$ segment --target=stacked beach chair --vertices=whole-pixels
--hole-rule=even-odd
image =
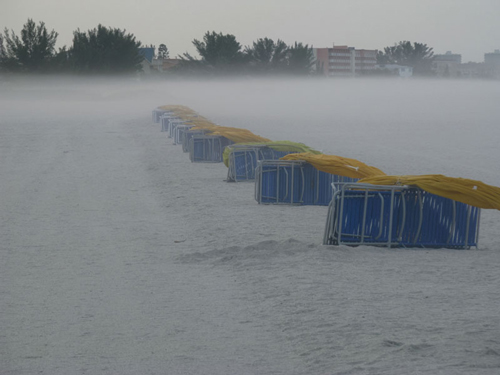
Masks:
[[[482,208],[493,209],[500,209],[500,189],[474,180],[436,175],[424,175],[420,176],[377,176],[361,180],[356,184],[345,185],[335,193],[329,208],[323,243],[335,245],[375,245],[399,247],[443,248],[466,249],[477,245],[480,225],[480,212]]]
[[[279,142],[255,143],[239,143],[228,146],[225,150],[223,159],[225,164],[228,168],[227,181],[232,182],[251,181],[255,180],[257,164],[261,161],[270,161],[277,160],[291,153],[316,152],[303,144],[285,141]]]
[[[278,204],[301,205],[322,205],[327,206],[331,200],[332,196],[332,184],[355,181],[354,179],[343,176],[326,173],[318,170],[308,163],[302,160],[267,160],[259,162],[256,171],[255,198],[259,204]]]
[[[256,135],[245,129],[218,126],[185,106],[162,106],[152,111],[153,123],[161,123],[161,130],[174,139],[174,144],[182,144],[183,151],[188,152],[191,162],[223,162],[228,167],[227,182],[255,181],[255,198],[259,204],[309,205],[328,206],[327,218],[322,244],[329,245],[404,247],[467,249],[478,245],[481,208],[500,209],[500,188],[484,184],[479,181],[435,175],[413,176],[388,176],[379,169],[356,160],[333,155],[325,155],[302,144],[284,141],[276,142]]]
[[[194,127],[193,130],[204,130],[204,133],[193,134],[190,138],[188,147],[190,155],[191,161],[196,162],[223,162],[223,158],[224,152],[227,147],[236,143],[271,142],[267,139],[256,135],[245,129],[210,125]]]
[[[256,142],[270,142],[270,140],[256,135],[245,129],[226,127],[217,125],[187,107],[178,105],[166,105],[153,110],[153,123],[161,123],[161,132],[168,132],[168,137],[173,139],[175,144],[182,144],[183,151],[189,153],[190,160],[193,162],[222,162],[225,148],[230,144],[245,142],[249,143]]]
[[[157,108],[152,111],[152,119],[153,123],[160,123],[163,115],[169,112],[169,111],[170,110],[166,109]]]
[[[183,135],[186,131],[195,126],[192,122],[194,120],[198,120],[200,116],[190,109],[183,106],[163,106],[153,112],[153,118],[155,118],[155,113],[161,113],[159,116],[159,121],[161,125],[161,131],[167,133],[168,137],[173,139],[175,144],[182,144]]]
[[[218,163],[223,161],[223,153],[225,147],[233,143],[231,140],[220,135],[201,133],[201,134],[193,134],[189,141],[188,151],[192,162],[214,162]]]
[[[321,205],[328,206],[333,196],[332,186],[339,186],[345,183],[354,182],[361,178],[373,175],[385,174],[380,170],[353,159],[344,158],[337,156],[308,152],[287,155],[276,161],[260,161],[256,170],[255,199],[261,204]]]

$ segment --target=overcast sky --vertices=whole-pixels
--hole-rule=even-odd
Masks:
[[[187,51],[194,54],[193,39],[201,39],[207,30],[234,35],[244,47],[259,38],[283,39],[288,45],[296,41],[316,47],[328,47],[333,44],[350,46],[361,49],[381,49],[402,40],[424,43],[433,48],[435,53],[450,51],[462,54],[462,62],[484,61],[484,53],[500,48],[500,0],[272,0],[41,0],[0,0],[0,27],[12,29],[18,34],[28,18],[44,22],[49,30],[53,29],[59,33],[57,47],[71,44],[73,31],[77,29],[84,31],[94,28],[99,24],[124,29],[133,34],[144,44],[166,44],[172,57]]]

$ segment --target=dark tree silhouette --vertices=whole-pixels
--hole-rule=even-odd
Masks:
[[[140,42],[136,40],[134,34],[127,34],[125,30],[121,30],[116,28],[107,28],[99,24],[97,28],[84,32],[78,30],[74,32],[73,40],[73,44],[69,50],[70,61],[75,72],[80,73],[117,74],[122,74],[133,73],[141,70],[141,63],[143,58],[139,53]]]
[[[377,55],[377,63],[382,65],[389,64],[395,64],[413,67],[413,75],[429,75],[433,74],[432,67],[432,63],[434,59],[433,49],[424,44],[415,42],[413,44],[408,41],[401,41],[393,46],[385,47],[383,52],[379,51]]]
[[[38,27],[32,19],[28,19],[27,23],[23,25],[20,38],[11,29],[10,33],[7,27],[4,32],[4,38],[5,46],[2,44],[0,59],[0,63],[3,68],[11,71],[34,72],[42,72],[47,70],[55,53],[54,47],[57,39],[58,33],[53,30],[49,33],[43,22],[39,22]]]
[[[315,64],[314,54],[312,48],[307,45],[300,43],[295,42],[294,44],[288,48],[288,71],[293,74],[298,75],[305,75],[310,74],[312,69]]]
[[[247,47],[245,51],[251,62],[255,70],[260,73],[274,73],[282,71],[284,72],[288,63],[287,59],[288,49],[287,45],[280,39],[276,42],[268,38],[261,38],[253,43],[252,47]]]
[[[213,74],[217,75],[224,74],[256,72],[265,74],[274,73],[297,75],[309,75],[315,65],[315,61],[312,47],[296,42],[291,46],[287,46],[281,39],[276,42],[269,38],[260,38],[243,52],[240,44],[236,40],[235,35],[212,32],[207,32],[202,41],[194,39],[193,43],[201,58],[197,59],[187,52],[178,57],[184,61],[175,68],[176,72],[184,74]]]
[[[201,58],[201,60],[196,59],[188,53],[184,53],[180,58],[187,64],[183,64],[192,68],[200,68],[218,74],[223,74],[232,73],[240,71],[247,60],[247,56],[241,51],[242,47],[236,40],[235,35],[212,32],[207,32],[204,36],[202,42],[196,39],[192,42]]]
[[[160,44],[158,50],[158,58],[161,59],[168,59],[169,57],[169,52],[167,46],[164,44]]]

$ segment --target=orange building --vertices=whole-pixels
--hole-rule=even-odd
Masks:
[[[314,54],[317,62],[317,68],[323,71],[324,75],[338,77],[353,77],[375,69],[377,50],[366,50],[362,49],[358,50],[353,47],[343,46],[337,46],[335,45],[331,48],[317,48],[313,49]]]

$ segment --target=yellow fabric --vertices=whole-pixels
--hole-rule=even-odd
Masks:
[[[197,114],[196,112],[189,108],[181,105],[165,105],[158,108],[165,110],[172,111],[174,115],[191,124],[194,125],[193,130],[203,129],[207,130],[214,135],[220,135],[236,143],[249,142],[270,142],[270,140],[268,139],[254,134],[248,130],[244,129],[219,126],[204,117]]]
[[[325,155],[323,154],[317,155],[310,153],[298,153],[286,155],[280,159],[282,160],[303,160],[309,163],[319,170],[332,174],[353,178],[362,178],[380,175],[384,175],[386,174],[379,169],[365,164],[357,160],[333,155]]]
[[[358,183],[367,183],[381,185],[414,185],[430,193],[481,208],[500,210],[500,188],[482,183],[484,182],[469,179],[448,177],[443,175],[405,175],[401,176],[379,176],[362,179]]]
[[[198,130],[203,129],[207,130],[214,131],[218,128],[218,125],[213,124],[212,122],[198,119],[192,119],[188,121],[190,124],[195,125],[195,129],[194,127],[193,130]]]
[[[210,129],[214,135],[220,135],[236,143],[257,142],[270,142],[270,140],[268,139],[254,134],[250,131],[246,129],[219,126],[214,129]]]
[[[175,116],[180,118],[185,121],[190,121],[195,119],[199,121],[210,121],[205,118],[190,108],[185,106],[179,105],[164,105],[157,108],[164,110],[171,111],[174,115]]]
[[[184,117],[183,119],[188,123],[192,125],[193,125],[199,129],[214,129],[218,126],[206,119],[198,117],[194,118],[192,118]]]
[[[304,153],[321,154],[321,152],[314,149],[302,143],[287,141],[275,141],[277,142],[273,142],[266,144],[270,147],[277,151],[297,151],[300,153]]]
[[[275,142],[255,142],[237,143],[233,145],[226,146],[224,150],[223,157],[223,161],[226,166],[229,167],[229,155],[233,152],[234,146],[242,145],[249,146],[257,146],[261,145],[263,146],[267,146],[277,151],[299,152],[301,153],[306,152],[310,152],[314,154],[320,154],[320,152],[313,149],[301,143],[294,142],[288,141],[277,141]]]
[[[180,115],[183,114],[196,114],[196,112],[188,107],[180,105],[163,105],[165,106],[160,106],[159,109],[164,110],[171,111],[175,113]]]
[[[219,135],[224,137],[236,143],[259,142],[261,143],[266,142],[270,142],[270,140],[266,138],[256,135],[246,129],[218,126],[212,123],[208,122],[190,121],[196,126],[190,129],[193,130],[201,130],[199,129],[207,130],[210,135]]]

